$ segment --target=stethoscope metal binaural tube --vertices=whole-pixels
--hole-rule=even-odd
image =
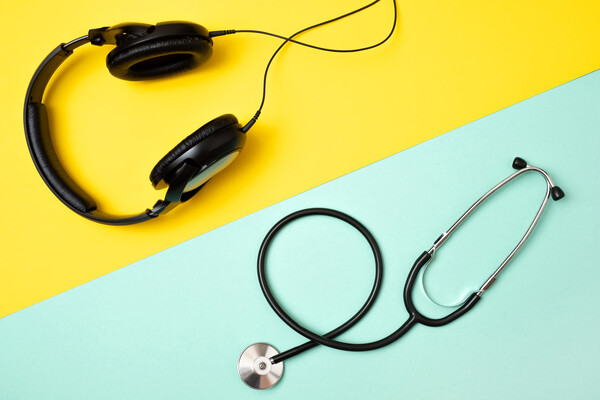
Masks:
[[[326,335],[319,335],[301,326],[283,310],[271,292],[267,283],[264,264],[269,243],[279,229],[292,220],[304,215],[310,215],[310,210],[301,210],[286,217],[277,223],[266,236],[259,253],[258,270],[260,284],[267,301],[279,317],[290,327],[311,341],[280,354],[270,345],[259,343],[249,346],[242,354],[238,363],[238,371],[242,379],[248,386],[258,389],[268,388],[278,382],[283,372],[282,361],[320,344],[345,351],[367,351],[377,349],[392,343],[400,338],[417,323],[433,327],[443,326],[457,319],[473,308],[481,298],[482,294],[493,284],[499,274],[512,259],[531,234],[547,204],[549,197],[558,200],[564,197],[564,192],[555,184],[544,170],[529,165],[522,159],[518,157],[513,160],[513,168],[518,170],[492,188],[474,203],[453,225],[436,240],[430,250],[423,252],[416,260],[407,277],[403,294],[405,306],[409,314],[407,320],[393,333],[382,339],[367,343],[348,343],[335,340],[332,338],[341,332],[339,328]],[[546,180],[546,192],[542,203],[529,227],[517,245],[480,288],[460,303],[458,308],[445,317],[434,319],[422,315],[415,306],[412,299],[414,285],[420,273],[431,261],[435,253],[476,208],[494,193],[509,182],[528,171],[540,172]],[[369,309],[376,296],[376,290],[364,305],[363,309]],[[336,218],[345,219],[339,215],[352,219],[351,217],[334,210],[327,210],[333,213],[337,213]],[[269,356],[259,355],[256,359],[257,351],[264,351]],[[270,373],[271,367],[278,373]],[[363,234],[367,238],[371,236],[367,231],[367,235]],[[367,230],[360,225],[362,230]],[[350,326],[346,323],[346,329]],[[426,295],[431,299],[425,290]]]
[[[547,172],[540,168],[528,165],[522,158],[516,157],[513,162],[513,168],[518,170],[492,188],[474,203],[453,225],[436,240],[428,252],[433,259],[434,254],[445,242],[450,236],[466,219],[472,212],[494,193],[517,177],[527,172],[532,171],[540,173],[545,178],[546,184],[546,192],[542,202],[533,220],[523,236],[515,247],[494,272],[490,276],[477,291],[476,294],[480,296],[494,283],[497,277],[521,248],[529,237],[537,224],[547,204],[549,198],[551,197],[556,201],[564,197],[564,193],[560,187],[556,186]],[[437,302],[429,295],[423,282],[427,264],[421,277],[422,285],[423,290],[429,300],[438,305],[446,307],[454,307],[464,303],[468,298],[461,301],[457,304],[452,306],[446,306]]]

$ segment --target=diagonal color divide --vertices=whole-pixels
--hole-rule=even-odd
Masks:
[[[596,335],[600,328],[597,256],[591,250],[597,241],[597,230],[600,169],[598,165],[600,73],[594,73],[552,90],[200,236],[0,320],[0,399],[117,399],[277,398],[296,399],[335,397],[347,399],[384,398],[504,399],[511,398],[598,398],[597,372],[600,352]],[[264,235],[279,218],[301,208],[320,206],[343,210],[364,223],[376,236],[384,256],[384,285],[373,310],[342,339],[355,342],[378,339],[394,331],[407,315],[400,299],[405,278],[415,258],[479,196],[511,171],[511,160],[517,154],[546,169],[567,194],[562,201],[550,204],[528,242],[474,309],[460,320],[443,328],[416,327],[399,341],[383,349],[364,353],[350,353],[318,347],[286,362],[283,378],[274,388],[259,393],[243,385],[236,372],[236,362],[242,350],[251,343],[266,341],[282,351],[304,340],[284,325],[266,304],[256,280],[256,254]],[[275,240],[269,260],[271,287],[293,314],[318,331],[326,331],[353,314],[370,290],[373,270],[370,249],[353,229],[319,217],[291,224]],[[440,250],[429,274],[436,297],[452,301],[462,290],[474,287],[495,268],[527,227],[545,189],[542,177],[533,174],[516,180],[495,195]],[[437,311],[430,306],[421,308],[429,314]]]

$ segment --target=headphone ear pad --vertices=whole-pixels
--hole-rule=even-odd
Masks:
[[[167,37],[159,37],[139,43],[130,43],[126,42],[118,45],[107,55],[106,64],[111,74],[118,78],[126,80],[144,80],[162,77],[190,70],[203,63],[212,56],[212,42],[204,36],[187,34]]]
[[[231,114],[226,114],[216,118],[205,124],[182,141],[164,156],[156,165],[152,170],[150,174],[150,179],[154,187],[159,188],[159,183],[164,180],[173,169],[173,163],[191,149],[203,141],[226,128],[235,126],[241,133],[241,126],[235,116]],[[197,160],[197,164],[207,164],[212,160]]]

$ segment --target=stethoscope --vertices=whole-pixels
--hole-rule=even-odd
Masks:
[[[314,347],[318,344],[346,351],[368,351],[378,349],[395,342],[414,326],[420,324],[432,327],[444,326],[464,315],[476,305],[484,292],[488,290],[502,271],[529,237],[540,218],[550,198],[558,200],[564,197],[564,192],[555,184],[544,170],[527,164],[523,159],[516,157],[513,162],[513,168],[518,170],[492,188],[474,203],[452,226],[435,240],[432,247],[418,257],[408,275],[403,294],[404,302],[409,315],[406,321],[393,333],[382,339],[367,343],[349,343],[333,339],[354,326],[368,311],[374,303],[381,287],[383,271],[382,257],[378,245],[368,229],[355,219],[348,215],[338,211],[324,208],[314,208],[301,210],[288,215],[275,224],[264,238],[258,256],[258,275],[260,286],[267,301],[276,314],[291,328],[311,341],[281,353],[271,345],[264,343],[256,343],[246,348],[242,353],[238,361],[238,373],[245,384],[256,389],[265,389],[271,387],[280,380],[284,368],[283,361]],[[287,314],[271,292],[266,276],[265,267],[266,256],[270,245],[277,233],[285,226],[296,219],[311,215],[320,215],[333,217],[342,220],[357,229],[369,243],[375,259],[375,277],[373,287],[366,301],[356,314],[343,324],[325,335],[320,335],[304,327]],[[494,193],[509,182],[528,171],[537,171],[546,179],[546,193],[542,203],[527,230],[516,246],[478,290],[469,295],[457,305],[457,309],[444,317],[435,319],[424,316],[415,306],[412,299],[413,288],[419,274],[422,280],[427,266],[436,252],[475,209]]]

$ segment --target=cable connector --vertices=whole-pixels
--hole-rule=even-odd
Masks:
[[[260,111],[257,111],[250,121],[242,128],[242,132],[246,133],[255,123],[259,117],[261,112]]]
[[[228,35],[237,33],[236,32],[236,30],[221,30],[217,31],[213,31],[209,32],[209,36],[210,38],[214,37]]]

